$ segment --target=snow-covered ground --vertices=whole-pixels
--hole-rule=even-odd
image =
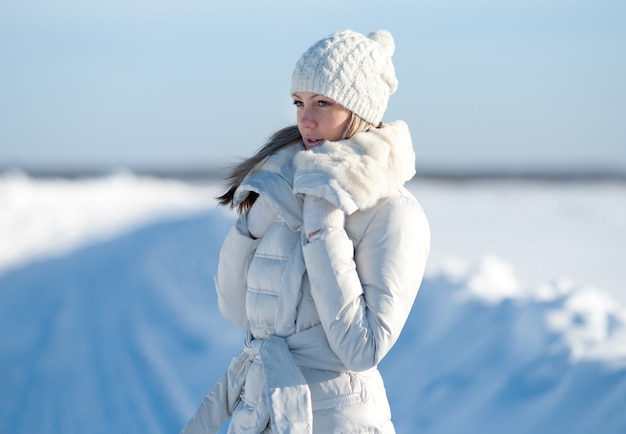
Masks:
[[[153,179],[126,173],[80,181],[32,179],[18,172],[0,175],[0,433],[177,433],[241,345],[241,335],[218,314],[212,278],[221,242],[233,220],[232,212],[216,207],[214,199],[220,185]],[[409,184],[430,218],[433,240],[428,272],[410,318],[398,344],[382,364],[398,433],[626,433],[626,184],[559,184],[504,182],[447,183],[415,181]]]

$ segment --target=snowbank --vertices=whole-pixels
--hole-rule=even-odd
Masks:
[[[47,257],[64,253],[88,243],[106,240],[150,222],[160,219],[205,210],[215,206],[213,199],[217,190],[214,186],[199,186],[173,180],[163,180],[138,176],[128,172],[118,172],[112,175],[75,181],[64,179],[33,179],[18,171],[10,171],[0,175],[0,241],[0,272],[37,258]]]

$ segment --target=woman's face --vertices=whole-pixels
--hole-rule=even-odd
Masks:
[[[325,141],[336,141],[342,139],[352,115],[350,111],[328,97],[310,92],[297,92],[292,95],[294,103],[297,108],[297,124],[305,145],[308,149],[322,144]]]

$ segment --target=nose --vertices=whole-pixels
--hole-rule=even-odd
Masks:
[[[313,114],[311,109],[306,107],[301,107],[300,112],[298,118],[298,122],[300,126],[307,129],[311,129],[315,128],[316,124],[316,120]]]

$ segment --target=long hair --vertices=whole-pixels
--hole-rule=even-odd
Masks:
[[[236,190],[246,177],[254,168],[258,164],[268,157],[284,147],[294,144],[302,140],[302,137],[296,124],[284,128],[273,134],[269,139],[252,157],[248,158],[233,166],[226,177],[227,184],[226,191],[221,195],[217,197],[219,204],[235,208],[234,195]],[[366,131],[374,126],[353,113],[342,138],[346,139],[361,131]],[[246,199],[236,206],[238,213],[243,213],[252,206],[258,196],[256,192],[250,192]]]

